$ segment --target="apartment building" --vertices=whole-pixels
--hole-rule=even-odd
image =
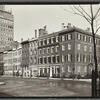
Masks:
[[[29,63],[30,75],[28,76],[33,77],[37,77],[38,75],[38,38],[33,38],[29,40]]]
[[[5,9],[5,5],[0,5],[0,48],[5,48],[6,46],[10,46],[10,43],[13,42],[14,36],[14,16],[12,15],[12,11],[6,11]]]
[[[23,75],[21,76],[26,77],[30,77],[30,73],[29,62],[29,39],[24,41],[22,39],[21,45],[22,43],[22,65],[21,63],[22,69],[22,73]]]
[[[89,28],[85,30],[79,28],[73,27],[72,27],[70,23],[65,27],[67,28],[63,28],[63,30],[50,34],[47,34],[39,37],[38,40],[39,42],[38,51],[39,63],[38,61],[39,72],[39,76],[43,76],[47,77],[48,74],[50,78],[51,77],[62,77],[63,74],[63,77],[67,77],[78,76],[84,77],[88,74],[91,74],[92,66],[90,66],[90,65],[92,62],[94,67],[94,65],[93,60],[94,62],[93,53],[93,41],[92,34],[89,30]],[[96,41],[97,54],[97,58],[99,58],[100,56],[100,36],[98,35],[96,35]]]
[[[22,74],[22,70],[21,65],[22,59],[21,61],[22,57],[22,48],[20,42],[18,46],[17,44],[17,48],[13,48],[13,51],[12,49],[7,51],[4,51],[3,53],[3,57],[4,67],[3,65],[4,69],[4,75],[13,76],[18,76]]]

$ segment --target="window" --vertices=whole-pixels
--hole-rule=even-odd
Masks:
[[[65,41],[65,36],[63,34],[62,39],[62,41]]]
[[[84,49],[85,52],[87,50],[87,46],[85,44]]]
[[[77,54],[77,61],[80,62],[81,60],[81,54]]]
[[[71,50],[71,44],[68,44],[68,50]]]
[[[68,61],[71,61],[72,59],[72,58],[71,54],[68,54]]]
[[[72,34],[68,34],[68,40],[71,40],[72,36]]]
[[[92,55],[89,55],[89,63],[92,63]]]
[[[80,50],[80,44],[77,44],[77,49]]]
[[[62,56],[62,62],[64,62],[65,61],[64,56],[63,54]]]
[[[85,41],[87,41],[87,37],[85,36],[83,36],[83,41],[87,42]]]
[[[83,55],[83,59],[85,63],[87,59],[86,60],[86,55],[87,54]]]
[[[51,63],[55,62],[55,58],[53,54],[51,57]]]
[[[59,46],[56,46],[56,50],[54,51],[58,52],[59,48]]]
[[[90,50],[88,51],[92,52],[92,47],[89,47]]]
[[[45,45],[45,39],[43,39],[43,45]]]
[[[51,38],[51,43],[54,43],[54,37]]]
[[[45,52],[45,48],[43,48],[43,54],[47,53]]]
[[[47,51],[48,54],[50,52],[50,48],[48,46]]]
[[[41,49],[39,49],[39,54],[41,54]]]
[[[81,67],[79,65],[77,68],[78,73],[79,72],[81,71]]]
[[[59,42],[59,36],[56,36],[56,42]]]
[[[89,39],[89,43],[92,43],[92,40],[90,36]]]
[[[81,40],[81,35],[79,34],[77,34],[77,39],[80,40]]]
[[[51,57],[48,57],[48,63],[51,63]]]
[[[84,72],[87,72],[87,66],[84,66]]]
[[[54,53],[54,47],[51,47],[51,53]]]
[[[49,38],[47,38],[47,44],[49,44]]]
[[[56,59],[56,63],[59,63],[59,56],[57,54]]]
[[[71,72],[71,66],[68,66],[68,72]]]
[[[65,47],[66,46],[62,45],[62,51],[65,51]]]

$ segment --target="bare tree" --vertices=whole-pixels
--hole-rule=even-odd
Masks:
[[[96,91],[95,92],[95,96],[97,96],[97,75],[98,71],[97,62],[96,47],[95,38],[95,34],[99,31],[100,27],[100,23],[98,23],[100,18],[100,5],[95,5],[89,4],[91,5],[87,5],[88,7],[87,11],[84,7],[86,7],[81,5],[74,6],[70,6],[70,11],[62,7],[65,11],[70,12],[70,13],[78,15],[84,18],[90,25],[92,33],[93,39],[94,54],[94,58],[95,68],[95,84],[96,88],[95,86]]]

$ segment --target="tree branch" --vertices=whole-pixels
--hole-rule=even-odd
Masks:
[[[84,13],[91,19],[91,17],[79,4],[79,6]]]
[[[99,26],[96,30],[95,34],[99,31],[100,27]]]

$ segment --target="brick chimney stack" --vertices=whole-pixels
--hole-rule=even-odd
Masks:
[[[35,28],[35,38],[37,38],[37,30]]]

